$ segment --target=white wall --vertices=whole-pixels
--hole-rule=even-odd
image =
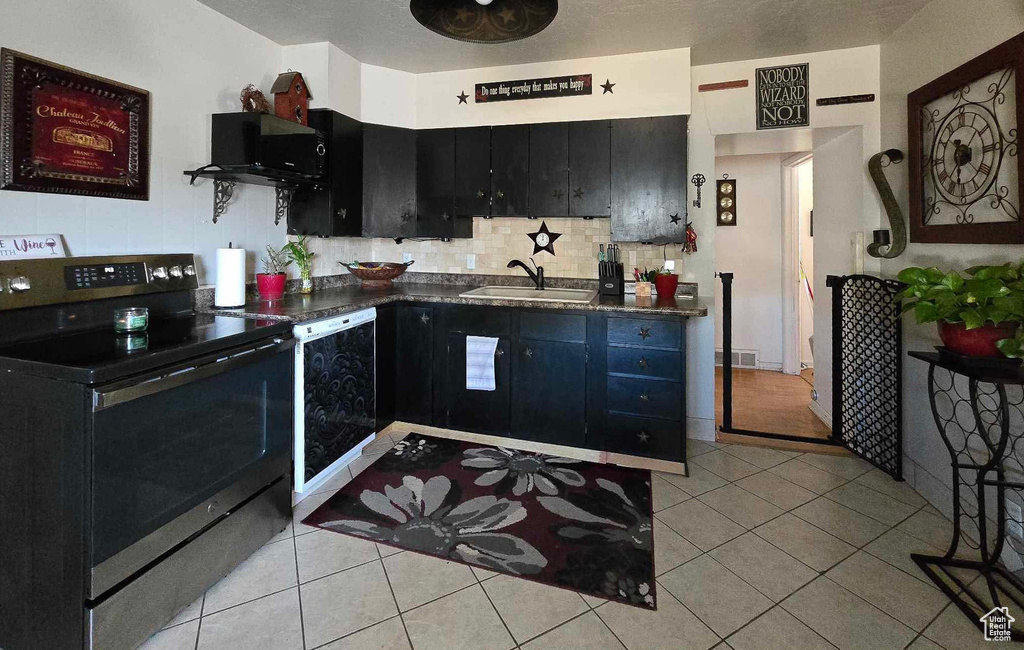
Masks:
[[[761,368],[781,371],[783,356],[782,321],[783,285],[782,160],[787,156],[783,154],[728,156],[715,158],[716,174],[719,178],[726,174],[736,181],[736,226],[717,227],[715,233],[715,270],[735,273],[733,287],[733,349],[758,350]],[[721,284],[715,283],[716,313],[721,311]],[[722,348],[722,333],[719,327],[715,333],[716,349]],[[709,184],[708,198],[713,201],[715,189],[713,184]]]
[[[879,46],[863,47],[782,57],[692,67],[692,115],[690,123],[690,146],[689,169],[712,179],[720,177],[714,162],[716,136],[756,132],[755,68],[805,62],[809,64],[810,126],[815,157],[818,146],[837,135],[837,129],[852,127],[857,128],[860,150],[853,155],[852,168],[846,176],[836,177],[837,181],[851,184],[859,197],[859,212],[848,219],[832,221],[843,231],[830,234],[825,230],[819,239],[819,209],[815,209],[816,223],[816,244],[827,238],[847,242],[851,231],[869,232],[878,227],[880,210],[865,163],[880,147],[880,115],[878,102],[817,108],[815,101],[818,97],[870,93],[879,94]],[[843,243],[843,254],[836,258],[824,258],[816,254],[815,295],[823,294],[825,274],[849,272],[851,255],[848,245]],[[691,219],[707,246],[713,246],[716,233],[713,201],[706,200],[700,210],[691,210]],[[713,377],[713,329],[710,334],[698,352],[701,356],[699,377]],[[747,79],[751,84],[746,88],[699,93],[698,84]],[[705,268],[692,268],[697,279],[704,287],[715,281],[712,258]],[[829,395],[830,374],[815,372],[815,384],[820,396],[824,390]],[[823,348],[816,335],[815,344],[816,360],[830,353],[830,345]],[[815,165],[815,185],[819,174],[839,174],[839,170],[824,170]],[[829,402],[819,398],[819,405],[828,410],[822,414],[827,417],[831,410]],[[713,383],[709,378],[705,390],[713,393]],[[819,301],[816,312],[823,309]]]
[[[430,128],[560,121],[686,114],[690,114],[690,49],[686,48],[644,53],[433,73],[417,75],[416,124],[418,128]],[[473,97],[477,83],[584,74],[593,74],[592,95],[475,104]],[[599,85],[608,80],[616,84],[611,93],[605,93]],[[455,97],[463,91],[471,97],[461,105]]]
[[[151,198],[146,202],[6,191],[0,192],[0,233],[63,233],[73,255],[163,252],[197,252],[203,279],[209,275],[214,250],[231,241],[250,250],[250,265],[268,242],[279,245],[285,241],[285,223],[273,227],[274,193],[265,187],[238,186],[235,199],[218,224],[212,224],[213,189],[211,181],[201,181],[191,188],[182,172],[209,162],[211,113],[239,110],[238,92],[250,82],[267,91],[281,66],[281,47],[193,0],[169,0],[160,3],[101,0],[44,5],[28,0],[5,0],[0,29],[0,45],[145,89],[151,93]]]
[[[804,274],[809,281],[813,291],[814,273],[814,239],[811,235],[810,219],[814,204],[813,171],[813,161],[808,161],[797,167],[798,183],[798,222],[800,247],[799,258]],[[813,367],[813,354],[809,340],[813,333],[814,304],[804,285],[804,281],[798,276],[799,285],[797,289],[800,348],[800,362]]]
[[[960,0],[934,0],[898,29],[881,45],[882,76],[881,80],[883,129],[882,142],[884,147],[908,148],[906,96],[912,91],[1024,30],[1024,4],[1018,0],[972,0],[969,10]],[[904,432],[905,476],[912,485],[942,511],[948,514],[952,503],[949,457],[938,435],[927,401],[927,367],[921,362],[906,357],[904,361]],[[1024,246],[997,246],[954,244],[910,244],[901,257],[881,263],[886,276],[893,276],[904,267],[936,265],[941,268],[962,269],[977,264],[1017,261],[1024,257]],[[918,326],[910,317],[904,320],[904,351],[927,350],[939,343],[934,325]],[[905,216],[909,209],[907,167],[905,163],[888,167],[886,172]]]

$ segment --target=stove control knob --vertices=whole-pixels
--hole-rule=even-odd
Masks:
[[[17,293],[29,291],[31,287],[31,285],[29,278],[22,276],[10,278],[8,285],[11,292],[17,292]]]
[[[170,276],[176,279],[180,279],[183,275],[182,268],[179,266],[172,266],[169,270]]]
[[[167,268],[163,267],[158,267],[153,269],[152,274],[153,278],[159,280],[167,280],[168,276]]]
[[[195,276],[196,273],[195,268],[193,265],[186,265],[184,268],[184,272],[185,276]]]

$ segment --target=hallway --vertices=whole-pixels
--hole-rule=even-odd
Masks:
[[[830,430],[808,407],[813,378],[813,370],[805,370],[802,377],[770,371],[746,369],[733,369],[733,428],[825,439],[830,436]],[[716,367],[716,420],[720,427],[723,421],[723,401],[722,368]]]

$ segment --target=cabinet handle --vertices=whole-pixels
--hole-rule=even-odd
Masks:
[[[500,348],[496,348],[495,355],[500,358],[504,356],[504,351]]]
[[[343,220],[345,220],[347,216],[347,209],[345,208],[339,208],[337,211],[337,215]]]
[[[421,315],[420,319],[424,325],[428,324],[430,320],[430,317],[425,313]]]
[[[650,327],[645,328],[640,326],[638,335],[645,340],[650,337]]]
[[[497,198],[501,199],[504,198],[505,195],[503,191],[499,189],[496,193]]]
[[[400,217],[402,222],[406,222],[406,223],[412,220],[412,214],[407,211],[404,211],[401,215]]]
[[[644,369],[645,369],[649,368],[649,364],[648,360],[644,357],[641,357],[638,363],[639,368]]]
[[[644,402],[648,402],[650,401],[650,397],[646,393],[642,393],[639,397],[639,400]]]
[[[476,197],[479,199],[483,199],[485,196],[485,194],[483,190],[478,190],[476,193]]]
[[[532,358],[533,354],[533,353],[532,349],[528,346],[524,348],[524,353],[528,358]]]
[[[645,430],[641,430],[638,434],[638,439],[643,443],[647,443],[649,440],[649,435]]]

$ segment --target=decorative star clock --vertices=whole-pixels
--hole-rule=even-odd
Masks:
[[[546,222],[542,222],[540,229],[536,232],[527,234],[533,240],[534,244],[533,254],[535,255],[541,251],[545,251],[555,256],[553,244],[561,235],[561,233],[552,233],[547,229]]]
[[[1020,219],[1024,158],[1019,152],[1020,128],[1024,123],[1024,100],[1017,92],[1024,80],[1024,34],[1021,34],[911,93],[908,98],[908,115],[910,162],[910,242],[926,243],[1024,243],[1024,222]]]

